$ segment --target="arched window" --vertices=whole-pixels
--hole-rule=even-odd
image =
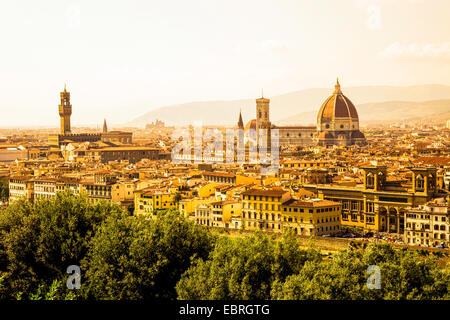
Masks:
[[[381,189],[383,185],[385,180],[385,176],[383,172],[381,170],[378,174],[378,180],[377,178],[378,183],[376,184],[378,184],[378,188]]]
[[[366,186],[369,188],[373,188],[374,186],[374,177],[372,173],[370,172],[369,172],[366,177]]]
[[[429,174],[428,179],[428,187],[430,190],[434,190],[435,189],[436,181],[435,183],[435,178],[433,174]]]
[[[423,176],[419,174],[418,176],[417,174],[416,181],[416,189],[419,190],[424,190],[424,180]]]

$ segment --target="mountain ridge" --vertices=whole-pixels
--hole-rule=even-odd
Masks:
[[[244,124],[255,117],[255,99],[239,99],[235,100],[200,101],[159,107],[148,112],[126,124],[130,126],[143,126],[157,119],[164,121],[168,125],[186,125],[200,122],[206,125],[233,125],[237,123],[240,110],[242,113]],[[404,103],[424,103],[432,101],[445,101],[450,100],[450,86],[430,84],[428,85],[400,86],[368,86],[342,87],[343,93],[354,103],[358,110],[368,104],[381,103],[399,103],[404,111]],[[271,122],[285,124],[289,118],[297,118],[295,124],[311,124],[304,121],[298,122],[298,115],[313,112],[317,113],[324,100],[333,93],[333,89],[327,88],[308,88],[271,97]],[[373,120],[372,114],[369,119],[364,119],[365,112],[361,112],[360,117],[361,122]],[[382,107],[387,116],[394,111]],[[391,120],[397,120],[398,115],[393,115]]]
[[[363,124],[373,122],[411,120],[417,121],[421,119],[426,120],[435,120],[440,116],[443,121],[447,120],[446,116],[450,114],[450,99],[446,100],[436,100],[416,102],[410,101],[388,101],[376,103],[369,103],[356,105],[360,122]],[[279,121],[275,123],[279,125],[310,124],[316,123],[317,112],[312,111],[300,113]]]

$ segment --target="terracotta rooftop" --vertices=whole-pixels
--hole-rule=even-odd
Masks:
[[[341,205],[339,204],[341,203],[327,200],[308,200],[310,201],[300,200],[291,199],[283,203],[284,206],[297,207],[319,207],[332,206]]]

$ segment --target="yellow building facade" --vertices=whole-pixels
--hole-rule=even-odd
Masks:
[[[176,204],[174,200],[175,195],[167,191],[156,190],[152,189],[150,190],[145,189],[141,190],[134,191],[135,210],[135,214],[143,214],[147,215],[156,216],[156,211],[161,210],[165,210],[173,208],[176,208]]]
[[[403,234],[405,225],[405,214],[408,208],[425,204],[433,198],[436,191],[436,169],[432,168],[410,168],[411,172],[411,181],[407,182],[387,180],[387,168],[382,166],[364,167],[364,185],[360,186],[351,187],[327,185],[304,185],[305,189],[314,193],[319,198],[342,203],[342,211],[341,222],[343,226],[355,227],[366,231],[385,232]]]

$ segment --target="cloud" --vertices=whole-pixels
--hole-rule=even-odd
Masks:
[[[432,58],[437,59],[450,59],[450,42],[436,43],[421,44],[415,43],[403,44],[399,42],[394,42],[381,51],[378,55],[384,58],[411,58],[428,59]]]
[[[72,30],[75,30],[80,28],[80,23],[81,25],[80,18],[80,5],[78,4],[70,4],[66,9],[66,19],[67,27]]]
[[[273,40],[266,40],[261,42],[261,48],[266,51],[280,53],[286,52],[288,48],[287,47],[286,45],[277,41]]]
[[[381,17],[381,10],[380,6],[375,5],[371,5],[367,7],[367,15],[366,25],[369,30],[379,30],[382,28]]]

